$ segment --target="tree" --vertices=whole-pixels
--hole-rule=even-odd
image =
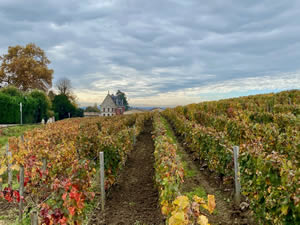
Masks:
[[[80,108],[76,108],[75,115],[73,116],[78,117],[84,117],[84,110]]]
[[[0,57],[1,64],[0,71],[0,86],[14,85],[19,89],[24,91],[32,89],[38,89],[46,91],[52,86],[53,70],[47,68],[50,63],[43,50],[31,42],[24,47],[19,45],[12,47],[8,47],[8,53]]]
[[[63,94],[67,96],[71,94],[72,84],[71,86],[71,81],[67,78],[64,77],[64,78],[59,79],[56,83],[56,88],[58,89],[59,93],[59,94]]]
[[[73,93],[72,90],[72,86],[71,81],[67,78],[64,77],[60,79],[56,82],[56,87],[58,90],[60,95],[61,94],[66,95],[68,98],[76,108],[78,107],[76,101],[76,97]]]
[[[1,89],[1,92],[10,96],[15,97],[23,97],[23,93],[20,90],[13,86],[8,86],[6,87]]]
[[[37,90],[33,90],[33,91],[29,93],[29,96],[36,100],[38,103],[35,114],[35,119],[37,122],[41,122],[43,118],[44,119],[46,120],[50,117],[51,113],[50,108],[51,110],[51,102],[49,98],[43,91]]]
[[[100,112],[99,108],[98,108],[96,103],[95,102],[94,106],[88,106],[85,110],[85,112]]]
[[[57,95],[51,90],[48,92],[48,96],[51,101],[53,101],[55,96]]]
[[[124,106],[125,106],[125,110],[128,110],[129,108],[129,106],[126,95],[125,93],[119,90],[118,90],[116,94],[121,100],[122,101]]]
[[[57,112],[58,118],[59,120],[66,118],[70,117],[69,116],[69,112],[72,118],[75,114],[76,110],[75,106],[71,103],[68,97],[64,94],[60,94],[55,96],[52,105],[53,103],[53,109],[56,114]]]

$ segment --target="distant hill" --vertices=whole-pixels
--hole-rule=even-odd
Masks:
[[[147,106],[143,107],[139,107],[133,106],[129,108],[129,110],[133,109],[137,109],[146,110],[150,111],[155,108],[160,108],[165,109],[168,107],[161,107],[153,106],[145,107]],[[80,108],[84,110],[88,107],[85,106],[80,107]],[[98,107],[99,109],[101,108],[99,107]]]
[[[166,107],[161,107],[153,106],[145,107],[147,106],[143,107],[138,107],[132,106],[134,107],[130,107],[130,109],[134,109],[149,110],[150,111],[155,108],[159,108],[166,109]]]

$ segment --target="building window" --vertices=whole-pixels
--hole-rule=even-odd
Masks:
[[[110,110],[110,108],[108,108],[108,113]]]
[[[114,108],[112,108],[112,112],[114,112]]]
[[[103,112],[105,112],[105,108],[103,108]]]

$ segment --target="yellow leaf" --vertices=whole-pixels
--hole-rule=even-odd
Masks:
[[[194,201],[200,204],[205,204],[205,202],[204,198],[202,198],[196,195],[194,195],[193,198]]]
[[[161,210],[163,215],[168,215],[170,210],[169,206],[167,201],[164,200],[161,204],[162,204],[162,206]]]
[[[164,206],[161,208],[162,215],[163,214],[164,215],[168,215],[168,207]]]
[[[281,211],[283,215],[287,215],[288,211],[288,205],[285,205],[281,207]]]
[[[197,223],[201,225],[209,225],[208,220],[208,218],[206,216],[202,215],[200,215],[197,220]]]
[[[2,167],[0,169],[0,175],[4,174],[6,172],[6,168]]]
[[[12,165],[11,169],[14,170],[20,171],[18,170],[20,169],[19,165],[15,164],[16,165]]]
[[[11,164],[13,163],[13,158],[10,156],[8,159],[8,163]]]
[[[213,212],[216,206],[215,200],[215,196],[213,195],[208,195],[208,210],[211,214]]]
[[[186,224],[184,213],[185,212],[175,212],[170,218],[168,222],[169,225],[181,225]]]
[[[178,206],[180,207],[178,208],[184,209],[188,207],[189,205],[189,200],[187,196],[179,196],[174,200],[173,204],[174,204]]]

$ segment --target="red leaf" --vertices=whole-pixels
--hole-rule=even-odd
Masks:
[[[59,220],[59,223],[62,225],[67,225],[67,219],[68,218],[64,217],[63,218]]]
[[[68,207],[69,212],[73,217],[75,213],[75,207]]]

